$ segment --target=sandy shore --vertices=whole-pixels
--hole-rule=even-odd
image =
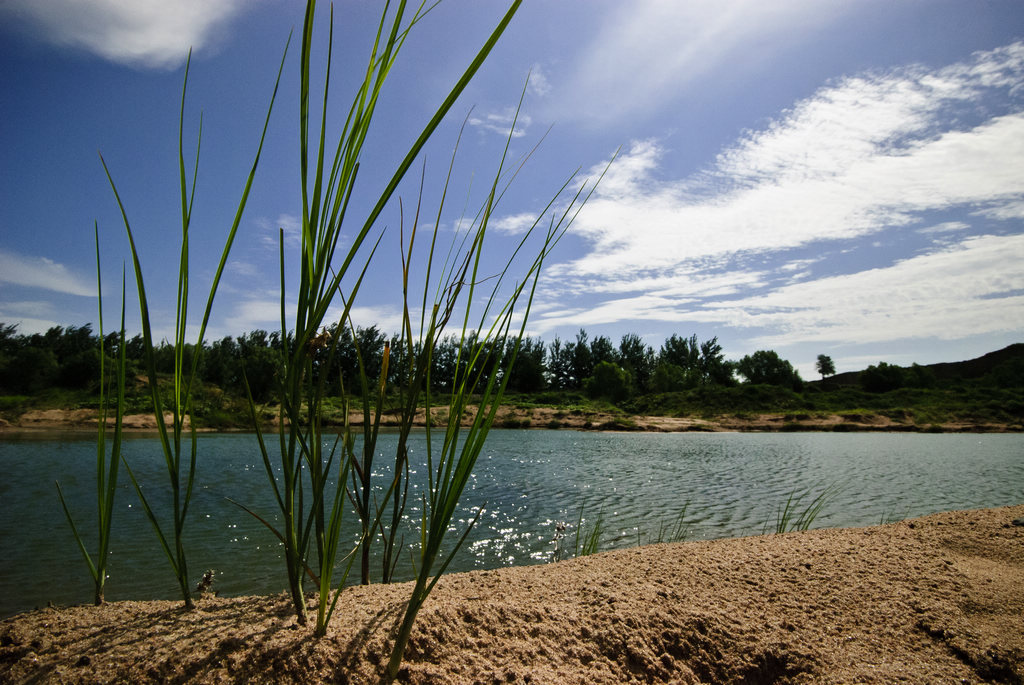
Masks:
[[[768,413],[698,417],[677,417],[628,415],[599,412],[566,411],[545,407],[523,409],[510,406],[500,407],[495,423],[496,427],[620,431],[675,432],[763,431],[891,431],[1000,432],[1019,430],[1019,426],[975,422],[951,421],[940,424],[918,425],[909,415],[903,418],[871,413],[823,414],[799,414]],[[30,410],[11,423],[0,420],[0,432],[95,432],[98,423],[97,412],[86,409]],[[124,416],[124,429],[128,431],[156,431],[156,422],[152,414],[134,414]],[[437,409],[431,412],[436,424],[447,420],[447,409]],[[359,412],[353,412],[350,416],[351,425],[361,425],[364,416]],[[382,422],[385,426],[397,425],[397,416],[385,415]],[[421,409],[416,418],[416,425],[426,425],[426,413]],[[463,422],[468,425],[472,419],[468,415]]]
[[[1024,516],[1024,505],[997,509],[943,513],[873,528],[829,530],[626,549],[554,564],[458,574],[443,578],[420,614],[400,681],[412,683],[955,683],[1024,682],[1024,528],[1012,523]],[[328,636],[314,641],[310,629],[296,625],[285,596],[202,599],[196,611],[185,612],[174,602],[133,602],[39,610],[0,621],[0,680],[7,682],[310,682],[375,683],[387,657],[390,636],[410,588],[400,585],[347,588]]]

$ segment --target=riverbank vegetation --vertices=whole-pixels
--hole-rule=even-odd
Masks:
[[[617,346],[605,336],[593,337],[582,329],[573,340],[524,338],[509,374],[504,427],[565,428],[590,420],[595,429],[610,415],[621,417],[619,429],[637,428],[627,418],[634,415],[709,419],[726,416],[740,420],[767,413],[779,415],[782,429],[798,429],[801,424],[829,414],[847,419],[834,429],[850,429],[862,415],[882,416],[925,431],[951,422],[960,425],[999,425],[1024,430],[1024,344],[1017,344],[973,360],[903,368],[883,361],[860,370],[806,382],[773,351],[757,351],[737,361],[724,360],[718,341],[672,335],[656,350],[634,334],[625,335]],[[25,411],[48,409],[100,409],[98,338],[89,325],[52,328],[43,334],[20,334],[14,325],[0,323],[0,418],[15,426]],[[244,380],[268,423],[277,415],[273,393],[281,366],[282,333],[258,330],[205,343],[199,361],[191,417],[199,428],[243,429],[251,426]],[[366,368],[380,368],[385,346],[390,352],[384,410],[397,409],[408,345],[374,326],[357,328],[354,336],[340,336],[326,380],[323,408],[325,425],[342,425],[346,403],[358,400],[359,356]],[[151,410],[141,335],[124,341],[129,380],[125,398],[125,414],[142,413]],[[450,336],[437,341],[429,381],[434,392],[449,391],[460,355],[476,341],[471,334],[464,342]],[[155,346],[155,363],[160,384],[174,375],[174,346],[166,341]],[[120,352],[116,332],[105,339],[109,364]],[[195,350],[186,344],[187,361]]]

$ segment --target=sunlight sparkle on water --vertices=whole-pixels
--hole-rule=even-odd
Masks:
[[[1020,483],[1024,482],[1024,435],[793,434],[613,434],[496,430],[453,519],[452,540],[484,509],[449,570],[455,571],[552,561],[557,551],[552,539],[557,522],[569,522],[560,557],[572,556],[576,521],[584,510],[590,526],[603,509],[607,534],[600,539],[600,550],[644,544],[656,540],[660,524],[676,520],[685,504],[689,540],[760,534],[792,492],[817,492],[834,481],[844,485],[822,511],[814,527],[877,525],[882,518],[911,517],[943,510],[998,506],[1020,502]],[[51,497],[54,478],[94,478],[95,444],[92,440],[74,442],[75,459],[51,443],[0,442],[10,484],[2,499],[10,518],[24,523],[5,540],[5,549],[23,549],[36,558],[53,559],[44,578],[14,555],[0,556],[0,596],[6,613],[44,604],[81,602],[81,556],[58,507],[42,510],[37,503]],[[284,585],[280,541],[256,520],[242,517],[226,497],[252,504],[256,510],[273,509],[273,498],[262,465],[251,466],[252,436],[232,434],[201,436],[204,483],[197,483],[196,510],[187,529],[196,537],[192,550],[195,565],[230,569],[225,594],[277,593]],[[143,510],[129,491],[118,496],[115,538],[118,564],[112,566],[109,599],[157,598],[166,570]],[[409,502],[403,515],[406,540],[418,539],[426,469],[412,463]],[[139,475],[163,468],[159,450],[146,438],[127,443],[128,457]],[[95,493],[79,487],[72,509],[95,507]],[[345,514],[343,540],[358,540],[358,516]],[[407,580],[411,571],[400,568],[397,580]],[[544,458],[524,459],[523,454],[544,454]],[[404,548],[415,554],[415,543]]]

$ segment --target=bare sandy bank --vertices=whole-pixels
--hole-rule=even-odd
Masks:
[[[995,423],[952,421],[924,426],[915,423],[912,418],[868,413],[826,414],[800,414],[764,413],[743,415],[727,414],[704,417],[643,416],[591,411],[567,411],[546,407],[524,409],[507,406],[499,408],[495,423],[496,427],[614,431],[674,432],[877,431],[996,432],[1017,432],[1021,427]],[[98,412],[88,409],[29,410],[10,423],[0,419],[0,432],[95,432],[98,422]],[[156,430],[156,419],[150,414],[132,414],[124,416],[123,425],[126,431],[143,432]],[[435,426],[447,420],[447,409],[434,409],[432,415]],[[398,425],[398,416],[385,414],[381,422],[386,426]],[[350,425],[362,425],[362,412],[352,412],[349,417]],[[420,409],[414,423],[421,427],[427,424],[426,412]],[[472,423],[472,413],[463,418],[466,425]],[[273,428],[275,422],[269,421],[266,428]]]
[[[652,546],[616,551],[554,564],[458,574],[443,578],[420,614],[401,679],[410,683],[1021,683],[1024,677],[1024,529],[1012,522],[1024,518],[1024,505],[996,509],[943,513],[883,526]],[[317,642],[308,627],[297,626],[284,596],[201,599],[197,611],[185,612],[172,602],[122,602],[99,607],[49,608],[0,621],[0,680],[8,682],[313,682],[374,683],[387,658],[389,639],[409,590],[407,585],[352,587],[343,592],[329,635]]]

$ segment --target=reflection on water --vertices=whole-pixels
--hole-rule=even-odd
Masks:
[[[815,495],[834,483],[839,489],[819,514],[814,526],[860,526],[945,510],[1017,504],[1024,501],[1024,435],[824,434],[634,434],[499,430],[492,432],[464,497],[453,533],[460,533],[483,506],[481,517],[451,566],[454,571],[550,561],[557,522],[568,523],[561,550],[573,550],[576,520],[604,519],[601,550],[655,541],[661,527],[672,523],[684,506],[691,539],[749,535],[773,528],[778,507],[793,493]],[[95,446],[89,439],[0,440],[0,459],[6,477],[0,480],[0,616],[45,604],[87,602],[92,595],[87,573],[60,509],[52,481],[59,479],[84,532],[95,511]],[[198,483],[187,527],[191,575],[197,580],[206,569],[217,569],[215,588],[226,594],[278,592],[286,587],[280,543],[262,524],[226,499],[239,501],[274,523],[276,507],[253,435],[201,435]],[[107,598],[175,598],[175,583],[169,567],[125,475],[119,492]],[[165,466],[154,438],[135,438],[125,442],[126,458],[154,501],[167,494]],[[420,504],[426,481],[426,441],[422,432],[410,443],[412,477],[404,540],[417,540],[413,525],[422,515]],[[385,477],[395,435],[380,436],[377,473]],[[347,541],[356,538],[356,517],[349,513],[343,535]],[[397,580],[410,578],[411,564],[400,565]]]

